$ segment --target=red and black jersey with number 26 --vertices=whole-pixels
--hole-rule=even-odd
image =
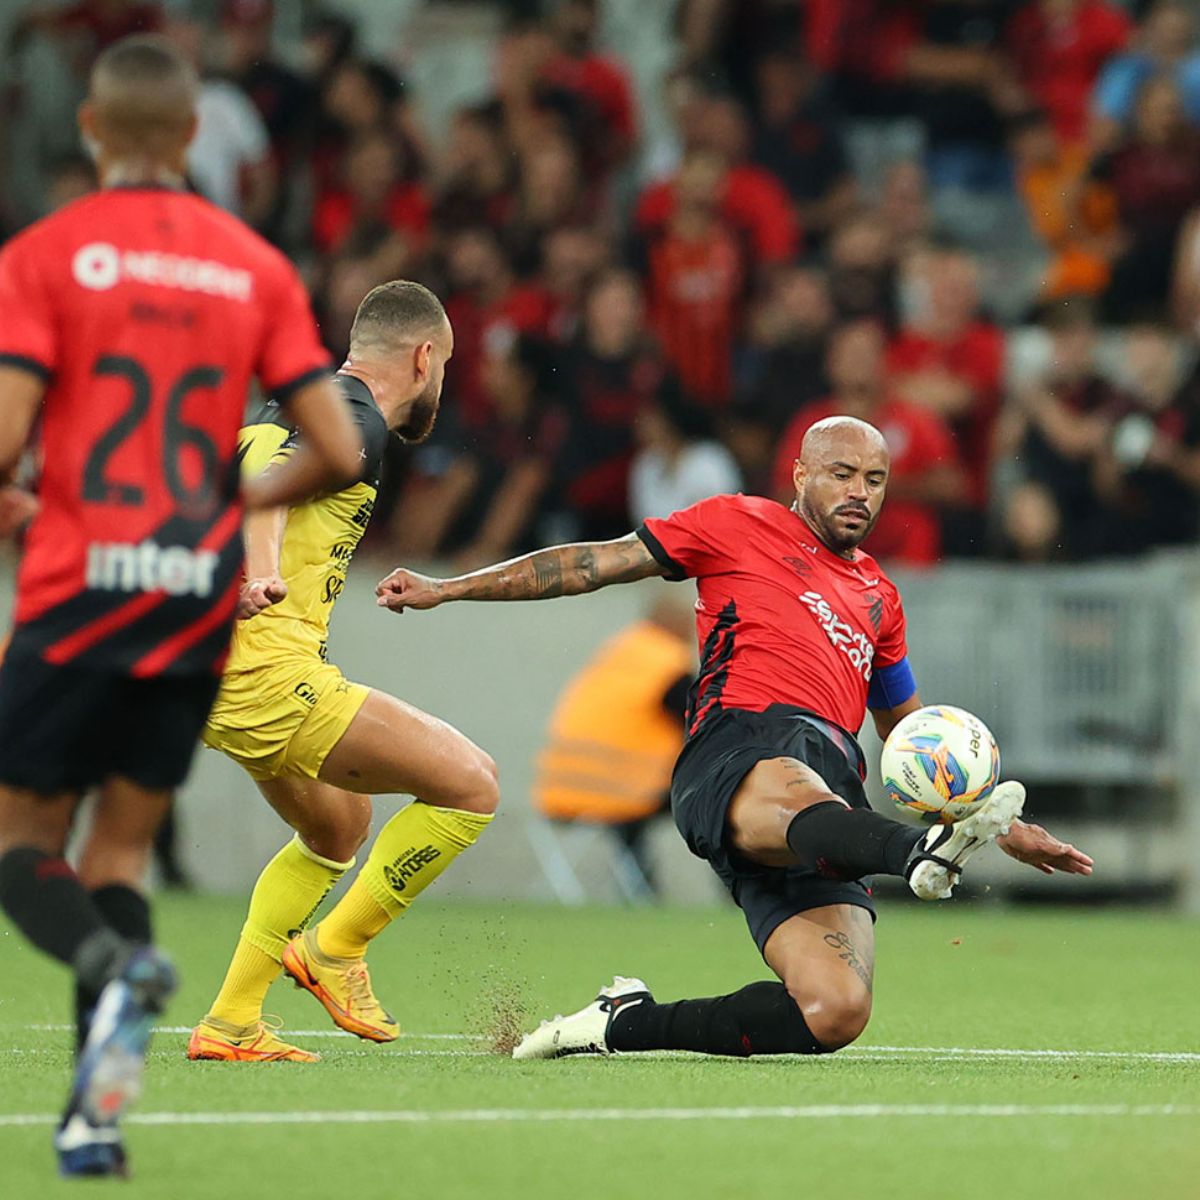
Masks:
[[[0,363],[31,371],[48,381],[40,427],[40,512],[31,527],[19,569],[14,639],[50,663],[89,665],[141,677],[219,670],[226,654],[242,559],[236,445],[251,379],[281,399],[329,369],[302,284],[286,258],[238,221],[199,197],[164,188],[112,188],[75,202],[20,234],[0,251]]]

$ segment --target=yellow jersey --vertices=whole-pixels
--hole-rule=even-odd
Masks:
[[[322,494],[290,509],[282,536],[279,573],[289,588],[286,598],[249,621],[237,622],[225,674],[249,671],[290,657],[326,658],[328,629],[334,603],[344,588],[348,566],[373,513],[389,430],[366,385],[355,377],[336,375],[364,441],[364,463],[360,481],[335,493]],[[238,443],[244,470],[255,473],[290,454],[297,444],[297,434],[276,402],[269,402],[254,421],[241,430]]]

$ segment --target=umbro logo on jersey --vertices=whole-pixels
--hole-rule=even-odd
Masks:
[[[813,568],[811,563],[806,560],[794,557],[786,557],[782,560],[787,564],[799,575],[804,576],[811,574]]]

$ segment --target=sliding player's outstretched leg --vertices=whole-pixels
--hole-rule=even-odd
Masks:
[[[321,778],[339,786],[357,786],[372,793],[403,792],[419,797],[389,820],[376,839],[369,856],[345,895],[317,927],[293,939],[283,953],[283,967],[293,980],[320,1001],[338,1027],[370,1041],[393,1041],[400,1026],[374,995],[364,957],[369,944],[488,827],[500,799],[495,765],[491,758],[450,725],[392,697],[373,691],[322,766]]]
[[[657,1003],[642,980],[619,977],[590,1004],[576,1013],[544,1022],[513,1049],[515,1059],[553,1058],[582,1053],[600,1054],[657,1050],[686,1050],[714,1055],[743,1057],[765,1054],[820,1054],[837,1050],[858,1038],[870,1016],[874,945],[870,913],[850,904],[810,910],[780,923],[768,940],[763,954],[780,981],[758,981],[724,996]]]

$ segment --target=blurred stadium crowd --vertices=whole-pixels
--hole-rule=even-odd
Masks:
[[[281,46],[272,0],[161,4],[150,0],[42,0],[13,24],[5,51],[0,230],[8,233],[94,187],[72,120],[90,62],[103,46],[133,30],[161,30],[188,50],[204,73],[200,128],[189,162],[193,186],[258,227],[306,269],[331,353],[341,357],[356,304],[372,285],[397,275],[421,279],[445,298],[458,339],[441,425],[430,444],[396,453],[376,534],[394,554],[475,564],[553,540],[610,536],[709,494],[740,489],[789,498],[791,462],[807,424],[838,411],[879,424],[894,452],[889,504],[867,547],[887,561],[921,565],[952,556],[1074,561],[1196,541],[1200,531],[1200,382],[1190,344],[1200,302],[1200,47],[1192,6],[1175,2],[1122,5],[1105,0],[672,0],[676,52],[654,96],[670,121],[647,137],[628,64],[604,42],[604,0],[509,0],[486,98],[457,111],[436,137],[422,122],[422,101],[397,68],[403,46],[366,45],[346,10],[305,9],[302,44]]]

